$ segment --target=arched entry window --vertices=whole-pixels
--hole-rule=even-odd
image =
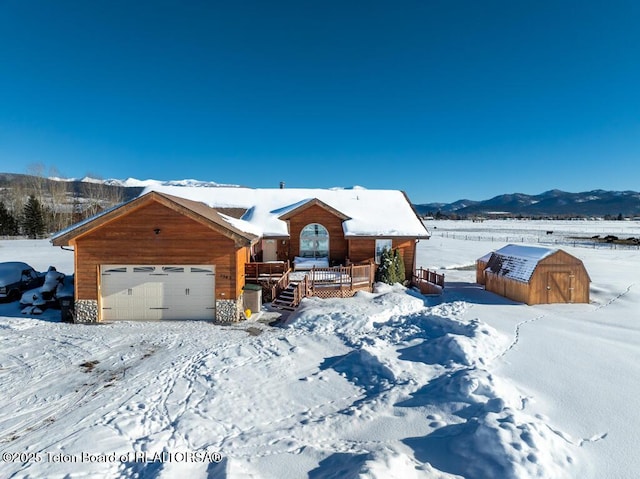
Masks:
[[[312,223],[303,228],[300,234],[300,251],[299,255],[302,257],[317,258],[329,257],[329,234],[327,229],[323,226],[316,223]]]

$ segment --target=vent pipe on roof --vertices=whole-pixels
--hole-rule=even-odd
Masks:
[[[285,185],[285,182],[284,181],[280,181],[279,187],[280,189],[284,189]]]

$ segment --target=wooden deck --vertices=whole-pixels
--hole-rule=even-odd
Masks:
[[[352,297],[359,291],[372,291],[373,287],[375,271],[375,265],[368,264],[321,268],[312,268],[306,271],[292,271],[287,263],[248,263],[245,268],[245,281],[263,285],[265,301],[277,305],[278,301],[287,309],[295,309],[304,297],[315,296],[323,298],[335,297],[340,298]],[[280,298],[284,295],[285,299]]]
[[[316,296],[323,298],[346,298],[354,296],[358,291],[373,291],[376,265],[369,263],[365,264],[322,268],[312,268],[306,271],[293,271],[288,262],[272,262],[268,263],[248,263],[245,267],[245,281],[263,285],[263,299],[282,309],[294,310],[304,297]],[[425,269],[417,269],[412,276],[412,285],[417,286],[422,294],[441,294],[444,287],[444,275]]]

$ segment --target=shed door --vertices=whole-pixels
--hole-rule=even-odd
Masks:
[[[547,303],[572,303],[574,300],[574,290],[575,276],[570,272],[548,272],[547,297]]]
[[[101,320],[142,320],[215,319],[215,266],[209,265],[101,265]]]

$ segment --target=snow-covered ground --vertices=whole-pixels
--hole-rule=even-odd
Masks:
[[[467,268],[479,257],[506,244],[494,236],[536,231],[563,231],[563,223],[517,222],[510,230],[503,221],[467,224],[494,241],[446,237],[444,231],[465,228],[464,222],[429,222],[433,238],[419,243],[418,265],[443,270],[448,284],[442,297],[425,297],[401,287],[380,286],[377,292],[350,299],[309,299],[279,327],[268,325],[277,315],[266,308],[258,319],[226,326],[200,322],[129,322],[95,325],[74,325],[57,322],[59,311],[31,318],[21,314],[18,304],[0,304],[0,477],[65,478],[157,477],[250,478],[452,478],[633,478],[640,468],[636,445],[640,443],[640,416],[636,409],[640,392],[640,328],[638,321],[640,251],[561,246],[584,261],[592,280],[592,304],[524,306],[493,295],[474,285],[475,271]],[[62,273],[73,273],[73,255],[42,241],[0,241],[0,261],[24,261],[43,272],[52,264]],[[611,222],[624,230],[593,233],[637,235],[637,222]],[[606,225],[601,222],[580,222],[584,233]]]

